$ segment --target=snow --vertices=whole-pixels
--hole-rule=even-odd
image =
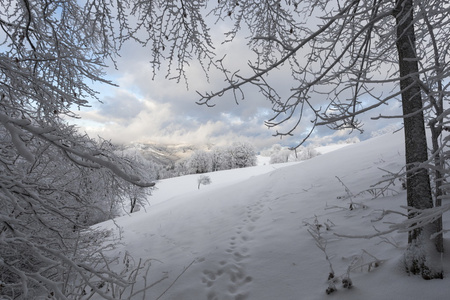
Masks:
[[[272,159],[268,156],[257,155],[257,165],[260,166],[265,165],[269,165],[270,163],[270,159]]]
[[[321,154],[323,154],[337,150],[347,146],[351,144],[330,144],[332,145],[321,146],[314,148],[315,150]]]
[[[383,180],[387,171],[396,172],[401,169],[404,161],[402,132],[381,136],[324,154],[303,162],[271,165],[209,173],[212,183],[197,189],[198,174],[162,180],[156,183],[157,189],[149,199],[149,206],[138,212],[100,225],[111,229],[119,236],[117,226],[121,228],[121,242],[111,254],[123,256],[127,253],[136,259],[151,260],[151,268],[146,280],[148,285],[167,275],[167,279],[148,290],[144,298],[140,296],[133,299],[237,300],[344,299],[348,300],[393,299],[448,299],[450,292],[450,279],[426,281],[416,276],[409,276],[402,270],[402,259],[407,240],[406,233],[393,232],[381,238],[365,239],[340,237],[334,234],[365,235],[389,228],[389,223],[400,223],[405,218],[398,214],[388,214],[380,220],[383,210],[405,212],[400,206],[406,204],[406,193],[399,182],[384,196],[372,200],[373,185]],[[325,293],[330,266],[309,230],[319,228],[320,235],[319,244],[326,247],[326,251],[336,275],[341,279],[346,276],[349,266],[353,288],[345,289],[336,282],[337,291],[329,295]],[[447,251],[442,257],[445,274],[450,273],[450,258]],[[135,289],[144,286],[144,278],[138,277]],[[450,248],[447,234],[445,247]],[[348,209],[351,202],[355,203],[352,210]],[[450,225],[446,218],[444,228]]]

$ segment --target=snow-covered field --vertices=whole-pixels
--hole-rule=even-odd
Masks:
[[[398,214],[388,214],[382,218],[383,210],[405,211],[399,206],[406,204],[406,194],[399,181],[381,197],[374,199],[372,185],[384,179],[387,171],[396,172],[401,169],[404,159],[402,132],[382,136],[333,151],[303,162],[263,166],[210,173],[211,184],[197,188],[197,174],[159,181],[145,210],[114,220],[121,229],[122,244],[114,250],[123,257],[127,253],[136,259],[150,260],[151,266],[146,281],[148,285],[164,277],[169,277],[134,299],[232,300],[272,300],[333,299],[359,300],[382,299],[450,299],[450,279],[428,281],[405,274],[402,268],[402,255],[406,246],[407,234],[395,232],[380,238],[366,239],[343,238],[335,234],[364,235],[389,228],[390,224],[401,222],[404,218]],[[325,293],[330,266],[323,251],[319,249],[313,234],[325,249],[338,280],[349,275],[353,285],[351,289],[343,289],[340,282],[336,283],[337,291],[329,295]],[[450,275],[450,257],[448,250],[442,257],[445,274]],[[134,290],[144,286],[144,279],[139,277]],[[112,221],[101,225],[110,227],[119,235]],[[444,220],[445,229],[450,227],[449,220]],[[445,246],[450,249],[447,233]],[[354,209],[349,210],[351,201]]]

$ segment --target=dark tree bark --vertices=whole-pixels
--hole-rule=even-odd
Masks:
[[[397,25],[397,47],[399,60],[400,84],[404,121],[405,147],[407,170],[407,203],[409,207],[422,210],[433,207],[433,202],[428,171],[420,164],[428,160],[427,145],[420,84],[418,80],[419,72],[415,43],[415,35],[413,19],[413,0],[397,0],[394,15]],[[407,252],[407,270],[413,274],[421,274],[425,279],[442,278],[442,271],[432,270],[427,264],[429,250],[427,246],[431,234],[436,232],[435,224],[430,224],[425,227],[416,228],[410,231],[408,237],[409,248]],[[412,218],[418,214],[411,210],[407,217]]]
[[[137,200],[137,198],[136,197],[132,197],[131,200],[130,204],[131,203],[130,213],[133,213],[136,206]]]

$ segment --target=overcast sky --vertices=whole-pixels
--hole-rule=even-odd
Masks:
[[[302,140],[309,128],[304,126],[298,129],[293,137],[285,138],[273,137],[277,128],[268,129],[263,123],[272,116],[271,105],[257,90],[247,89],[246,99],[236,104],[231,93],[214,101],[215,107],[200,106],[195,103],[199,98],[196,90],[201,92],[215,90],[224,86],[223,78],[213,73],[209,83],[198,64],[193,63],[187,68],[189,91],[183,81],[177,84],[174,80],[165,79],[165,72],[161,71],[153,81],[150,62],[151,57],[148,50],[135,44],[129,44],[124,47],[118,60],[118,70],[107,68],[108,77],[118,84],[119,88],[103,85],[95,87],[100,93],[102,104],[93,102],[90,109],[82,109],[79,113],[82,119],[76,123],[91,136],[100,136],[116,143],[144,142],[148,143],[191,144],[200,144],[209,143],[218,145],[231,143],[238,140],[245,140],[251,142],[259,149],[265,148],[277,143],[292,146]],[[365,133],[343,131],[335,132],[324,127],[316,130],[309,141],[323,145],[350,138],[357,137],[361,140],[371,137],[372,133],[393,125],[399,128],[400,120],[385,120],[371,121],[370,118],[379,114],[381,110],[363,115]],[[218,51],[227,54],[227,62],[237,69],[245,69],[247,60],[251,59],[243,39],[221,47]],[[276,83],[279,91],[289,91],[290,72],[280,73]],[[383,114],[399,114],[399,103],[394,101],[387,106],[383,106]]]

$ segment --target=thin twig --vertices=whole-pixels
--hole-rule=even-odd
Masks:
[[[156,298],[156,300],[158,300],[172,287],[175,283],[187,270],[195,261],[194,259],[187,267],[183,270],[169,286],[161,295]]]

